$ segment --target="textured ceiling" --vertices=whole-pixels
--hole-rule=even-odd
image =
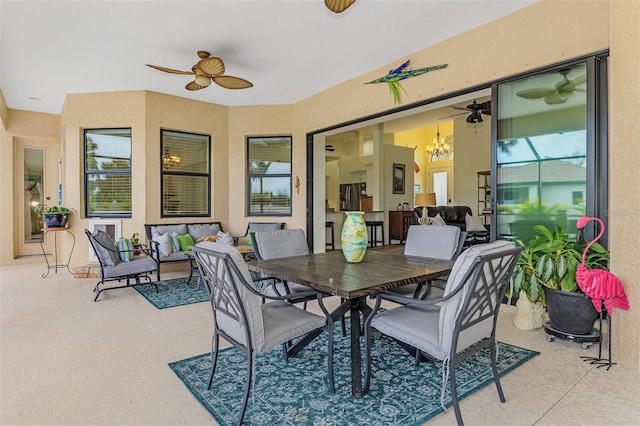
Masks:
[[[1,0],[0,5],[0,85],[9,108],[59,114],[66,94],[134,90],[147,90],[225,105],[257,105],[294,103],[388,63],[398,61],[423,48],[532,4],[536,0],[475,0],[441,1],[359,0],[342,14],[335,14],[326,9],[322,0],[269,1],[223,0],[197,1],[15,1]],[[214,85],[192,93],[183,88],[193,77],[165,73],[145,67],[147,63],[188,71],[198,60],[196,50],[206,50],[224,60],[227,74],[244,78],[255,84],[251,89],[229,90]]]

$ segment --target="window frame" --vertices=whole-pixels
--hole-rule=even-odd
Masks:
[[[247,217],[291,217],[293,214],[293,137],[290,135],[272,135],[268,136],[246,136],[246,186],[246,209],[245,209]],[[251,183],[252,179],[263,178],[265,177],[272,178],[289,178],[289,188],[290,200],[289,211],[284,213],[277,213],[267,212],[269,213],[253,212],[251,209]],[[288,139],[289,147],[290,169],[290,173],[251,173],[250,161],[251,157],[251,141],[259,139]]]
[[[131,218],[133,213],[132,198],[132,181],[133,159],[133,131],[131,127],[117,127],[113,128],[102,127],[98,128],[87,128],[83,129],[83,133],[84,183],[84,214],[86,218]],[[129,130],[129,160],[130,168],[126,170],[125,169],[111,170],[89,170],[88,163],[87,136],[89,132],[96,132],[101,130],[106,131]],[[128,175],[130,179],[129,197],[131,198],[131,209],[130,213],[90,213],[89,208],[89,175]]]
[[[211,217],[211,205],[212,195],[211,176],[212,164],[211,157],[212,153],[211,148],[211,135],[199,133],[170,129],[164,129],[160,128],[160,154],[159,158],[160,174],[160,218],[177,218],[200,217]],[[180,134],[198,136],[206,138],[206,146],[208,154],[207,159],[207,173],[197,172],[172,171],[163,166],[163,160],[165,149],[165,143],[164,138],[165,132],[177,133]],[[205,193],[206,199],[206,212],[199,214],[187,213],[189,214],[169,214],[165,211],[164,200],[164,176],[179,176],[206,177],[206,188]]]

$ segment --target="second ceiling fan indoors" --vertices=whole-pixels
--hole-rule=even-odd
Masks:
[[[468,112],[471,114],[465,120],[467,123],[474,124],[483,122],[482,114],[487,115],[491,115],[491,100],[484,102],[478,103],[475,98],[473,102],[465,107],[455,106],[451,106],[451,108]],[[441,118],[441,119],[446,118],[455,117],[455,116],[464,114],[466,113],[461,113]]]

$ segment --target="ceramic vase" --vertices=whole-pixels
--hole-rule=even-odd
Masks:
[[[341,235],[341,245],[344,256],[347,262],[352,263],[358,263],[363,261],[367,250],[368,238],[367,228],[364,219],[364,212],[354,212],[345,212],[346,218],[343,225]]]
[[[531,303],[525,292],[521,291],[516,305],[517,309],[516,314],[513,320],[514,325],[519,329],[524,330],[534,330],[542,327],[544,322],[545,309],[541,303]]]

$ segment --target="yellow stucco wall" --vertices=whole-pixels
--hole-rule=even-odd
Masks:
[[[407,94],[403,100],[407,104],[453,92],[550,64],[610,48],[611,52],[610,82],[611,181],[611,211],[621,213],[610,217],[610,242],[612,254],[612,271],[621,277],[626,286],[632,308],[627,312],[617,312],[614,324],[614,356],[636,370],[640,369],[640,329],[639,325],[640,287],[636,279],[640,272],[637,261],[637,230],[629,225],[631,216],[637,214],[639,199],[634,187],[637,181],[639,136],[637,119],[640,102],[638,75],[640,59],[640,15],[638,1],[567,1],[545,0],[532,6],[410,55],[412,62],[418,67],[448,62],[449,68],[403,81]],[[211,131],[214,144],[214,217],[227,223],[232,232],[241,234],[247,221],[244,211],[245,149],[244,136],[249,135],[291,134],[294,140],[293,175],[299,177],[302,184],[299,194],[293,196],[293,217],[286,219],[290,227],[305,227],[306,133],[312,131],[392,109],[393,102],[386,85],[366,85],[362,83],[385,74],[395,62],[338,85],[291,106],[225,107],[142,92],[107,94],[69,95],[59,124],[67,124],[66,134],[62,142],[66,161],[66,188],[76,188],[65,203],[81,207],[80,188],[80,128],[95,125],[112,127],[130,124],[142,129],[134,133],[134,158],[144,158],[146,165],[139,165],[135,160],[134,181],[139,180],[149,187],[157,182],[158,128],[164,126],[191,131]],[[0,185],[11,180],[12,134],[33,133],[43,117],[32,115],[26,128],[15,122],[9,109],[6,131],[1,132]],[[145,213],[133,218],[123,231],[126,235],[157,216],[158,192],[133,189],[140,198],[133,207]],[[0,256],[0,264],[12,263],[13,255],[4,243]],[[0,231],[4,241],[13,240],[4,227]],[[11,221],[11,215],[0,210],[0,219]],[[0,202],[10,203],[10,195],[1,193]],[[55,140],[55,131],[44,131]],[[87,108],[86,101],[95,108]]]
[[[640,1],[611,1],[610,6],[610,36],[609,123],[609,139],[610,143],[609,158],[609,188],[610,192],[609,207],[609,247],[611,254],[611,271],[621,279],[630,302],[630,309],[626,311],[616,310],[613,315],[613,354],[615,358],[636,370],[640,370],[640,281],[640,268],[638,260],[640,256],[640,230],[634,224],[640,212],[640,198],[638,191],[640,158]]]

